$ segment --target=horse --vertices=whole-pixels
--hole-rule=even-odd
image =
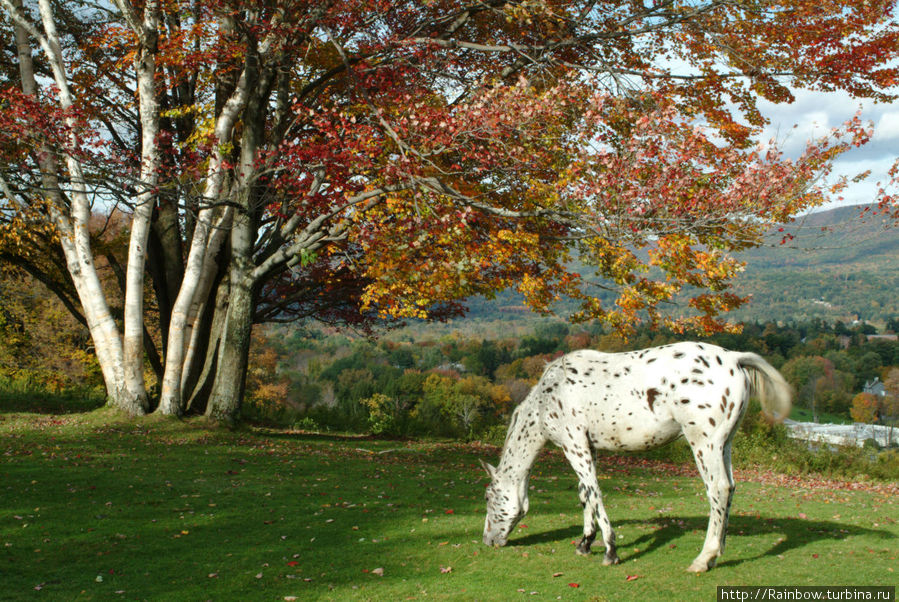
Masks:
[[[684,342],[624,353],[604,353],[592,350],[576,350],[549,363],[538,383],[513,412],[497,468],[481,460],[491,479],[486,490],[486,517],[482,541],[489,546],[504,546],[513,528],[528,511],[528,482],[530,469],[543,445],[549,440],[559,447],[579,478],[578,493],[583,509],[583,536],[576,548],[577,554],[588,555],[599,525],[605,547],[603,565],[618,564],[615,536],[602,501],[595,470],[594,450],[645,450],[661,446],[683,436],[689,444],[705,487],[711,511],[704,546],[687,571],[703,572],[713,568],[724,547],[729,511],[735,488],[731,463],[731,445],[738,425],[747,408],[751,394],[759,398],[764,412],[778,421],[786,417],[791,408],[792,390],[777,370],[757,354],[734,352],[707,343]]]

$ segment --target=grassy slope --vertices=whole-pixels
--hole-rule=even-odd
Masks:
[[[899,530],[895,484],[860,486],[740,471],[726,554],[716,570],[696,577],[683,571],[702,544],[708,507],[694,470],[649,460],[612,457],[599,459],[606,502],[619,535],[620,566],[601,567],[599,554],[577,558],[571,544],[579,536],[580,513],[573,474],[557,451],[545,451],[533,471],[530,514],[504,549],[490,549],[480,544],[485,478],[476,461],[480,456],[494,459],[498,450],[471,445],[346,439],[272,432],[211,433],[188,423],[150,419],[125,423],[103,410],[89,414],[51,415],[0,412],[0,599],[280,600],[285,599],[507,599],[534,592],[537,599],[714,599],[716,585],[779,584],[895,584]]]

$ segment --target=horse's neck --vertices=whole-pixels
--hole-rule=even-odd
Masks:
[[[516,482],[526,477],[546,439],[542,432],[542,422],[539,415],[539,407],[530,395],[516,409],[513,415],[503,452],[497,471],[500,475]]]

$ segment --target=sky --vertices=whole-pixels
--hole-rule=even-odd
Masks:
[[[899,101],[891,104],[875,103],[869,100],[854,99],[844,92],[818,92],[799,90],[794,92],[796,100],[791,104],[774,104],[762,101],[759,108],[771,121],[761,140],[775,139],[788,157],[797,157],[802,153],[809,139],[820,137],[849,119],[860,109],[863,122],[872,122],[874,126],[874,136],[865,146],[848,151],[835,162],[833,173],[827,183],[835,182],[842,174],[850,177],[870,169],[872,174],[862,182],[852,183],[842,194],[843,200],[834,202],[822,208],[827,209],[839,206],[871,203],[876,195],[878,181],[887,182],[887,171],[899,155]]]

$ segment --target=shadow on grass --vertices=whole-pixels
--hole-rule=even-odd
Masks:
[[[872,536],[884,539],[896,539],[895,535],[885,530],[870,529],[842,523],[826,521],[812,521],[795,518],[759,518],[744,516],[730,516],[728,528],[729,537],[774,534],[782,535],[781,539],[772,547],[753,556],[731,559],[724,558],[717,566],[721,567],[734,566],[768,556],[777,556],[816,542],[844,540],[856,536]],[[635,540],[627,542],[627,549],[638,548],[639,552],[621,554],[621,562],[628,562],[669,546],[673,541],[691,532],[705,533],[708,523],[708,517],[673,518],[669,517],[659,517],[649,520],[637,519],[614,522],[615,527],[626,525],[639,526],[655,525],[652,532],[641,535]],[[532,534],[513,539],[509,542],[519,546],[525,546],[567,539],[575,540],[581,537],[581,527],[573,525],[572,527]],[[602,542],[597,539],[596,550],[602,550]],[[702,538],[697,543],[696,553],[700,550]],[[619,549],[626,547],[619,544]]]
[[[412,440],[367,434],[316,432],[297,430],[285,430],[279,427],[248,423],[257,433],[271,439],[302,442],[307,441],[313,442],[318,441],[349,442],[378,441],[396,441],[404,442]]]
[[[393,435],[344,432],[319,432],[299,430],[285,430],[279,427],[271,427],[248,422],[248,426],[258,434],[274,440],[305,442],[371,442],[401,445],[430,445],[455,449],[470,449],[479,454],[488,453],[495,455],[501,448],[491,445],[478,442],[466,442],[454,439],[433,437],[417,438],[413,436],[399,436]]]
[[[15,391],[4,390],[0,389],[0,414],[21,412],[39,414],[69,414],[89,412],[103,407],[106,400],[92,392],[86,392],[82,394],[69,392],[60,394],[47,392]]]

